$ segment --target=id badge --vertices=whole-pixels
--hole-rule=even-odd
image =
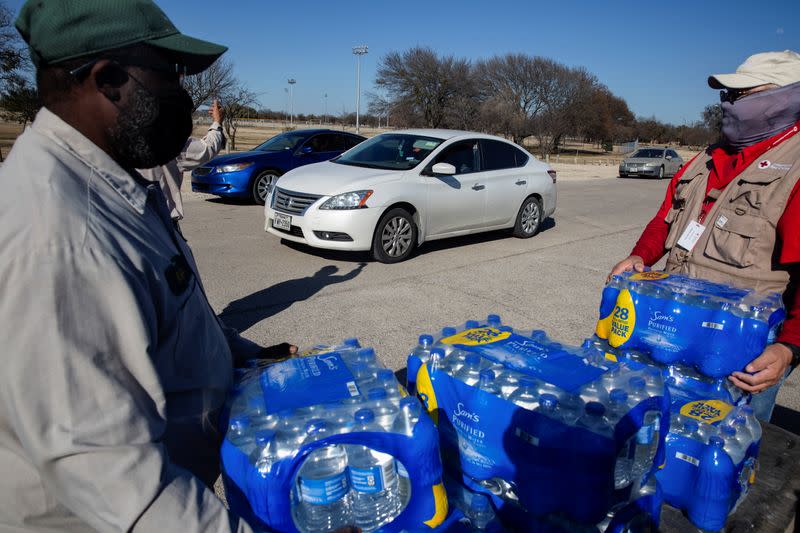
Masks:
[[[687,251],[691,251],[694,247],[705,230],[705,226],[692,219],[677,242],[677,245]]]

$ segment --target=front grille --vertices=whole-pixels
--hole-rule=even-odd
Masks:
[[[298,237],[303,238],[304,236],[302,229],[300,227],[293,225],[290,226],[289,232],[284,229],[275,227],[274,221],[272,227],[277,231],[288,234]]]
[[[205,176],[211,173],[213,169],[213,167],[199,167],[194,170],[194,174],[198,176]]]
[[[298,215],[303,215],[308,208],[322,196],[294,192],[281,189],[276,187],[273,197],[272,207],[277,210],[287,213]]]

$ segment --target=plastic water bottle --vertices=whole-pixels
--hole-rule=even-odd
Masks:
[[[317,449],[310,453],[297,473],[297,491],[300,509],[298,528],[308,532],[321,532],[339,528],[353,523],[347,473],[347,454],[341,445],[330,445],[323,448]],[[327,423],[320,419],[313,419],[306,424],[307,434],[306,443],[327,437],[329,433]]]
[[[449,355],[457,349],[452,345],[441,342],[443,341],[441,340],[455,335],[458,331],[455,327],[444,327],[441,331],[441,335],[439,339],[438,338],[434,344],[434,348],[440,348],[444,350],[445,356]]]
[[[495,517],[495,513],[491,506],[489,499],[486,495],[479,493],[473,493],[471,497],[469,506],[465,512],[465,516],[469,521],[472,531],[484,531],[490,523]]]
[[[462,368],[465,365],[468,354],[462,350],[456,349],[450,351],[446,357],[443,368],[452,376],[455,376]]]
[[[464,326],[465,330],[478,328],[480,325],[479,321],[475,320],[467,320]]]
[[[480,371],[479,376],[478,388],[483,391],[496,396],[500,396],[501,393],[493,370],[487,368]]]
[[[432,336],[427,334],[423,334],[418,337],[418,344],[410,354],[416,356],[424,363],[429,360],[430,351],[433,346],[434,341]]]
[[[364,363],[358,361],[350,365],[351,372],[359,388],[364,389],[370,387],[374,379],[374,373],[372,368]]]
[[[250,428],[250,418],[246,415],[240,415],[231,418],[229,422],[229,428],[226,437],[228,441],[248,455],[252,453],[255,443]]]
[[[400,402],[400,410],[391,429],[392,433],[401,434],[409,437],[413,437],[413,431],[421,415],[421,407],[417,399],[413,397],[405,397]],[[398,492],[401,508],[407,504],[410,498],[411,487],[409,475],[404,465],[400,461],[396,461],[397,472],[399,479],[399,485]]]
[[[508,400],[518,406],[528,410],[534,410],[538,404],[537,381],[530,378],[521,378],[517,389],[509,395]]]
[[[470,386],[474,386],[478,383],[480,376],[481,356],[475,353],[468,353],[465,358],[463,365],[457,370],[454,371],[452,376]]]
[[[693,495],[692,500],[693,504],[688,507],[687,514],[692,523],[699,525],[702,529],[715,531],[720,530],[724,527],[730,509],[731,491],[731,479],[735,470],[735,466],[724,450],[725,442],[721,437],[713,436],[709,440],[700,457],[698,471],[694,485],[688,492]]]
[[[554,420],[560,420],[560,414],[558,408],[559,401],[556,395],[544,393],[539,398],[538,406],[534,410],[539,413],[544,415]]]
[[[260,474],[264,477],[268,475],[274,462],[280,459],[280,455],[277,447],[276,432],[273,430],[260,430],[255,435],[255,439],[256,447],[253,459],[253,462]]]
[[[736,430],[736,438],[741,448],[746,452],[748,448],[753,440],[750,430],[747,424],[745,416],[738,414],[729,419],[729,425]]]
[[[443,368],[445,356],[444,350],[440,348],[433,348],[430,353],[429,366],[429,370],[432,372],[438,370],[444,370]]]
[[[642,426],[636,434],[636,449],[633,468],[634,477],[638,479],[652,467],[658,444],[658,434],[660,427],[660,413],[656,411],[645,411]],[[647,384],[646,380],[640,376],[634,376],[629,379],[629,400],[632,407],[649,398],[646,388]]]
[[[752,437],[753,442],[760,442],[762,435],[762,429],[760,423],[755,416],[753,408],[749,405],[744,405],[739,408],[739,412],[745,417],[748,430]]]
[[[719,435],[724,441],[724,449],[731,459],[734,465],[739,465],[744,458],[746,449],[742,447],[740,440],[737,437],[737,430],[730,426],[724,425],[719,428]]]
[[[603,404],[607,404],[609,399],[606,389],[602,385],[602,380],[596,380],[589,383],[580,389],[579,394],[584,402],[599,402]]]
[[[585,404],[584,413],[578,421],[578,425],[587,429],[597,434],[607,437],[611,437],[612,433],[611,428],[605,416],[606,408],[601,402],[591,401]]]
[[[367,395],[369,402],[370,409],[373,411],[377,424],[386,430],[390,429],[398,412],[398,408],[393,401],[389,400],[386,391],[381,388],[373,388],[368,391]]]
[[[399,399],[401,395],[393,370],[384,368],[377,371],[375,381],[375,387],[382,388],[387,391],[387,397],[391,399]]]
[[[379,366],[375,352],[373,348],[362,348],[356,352],[357,354],[358,361],[366,366],[371,369],[375,369],[379,367]]]
[[[632,438],[621,445],[615,464],[615,488],[618,489],[628,486],[633,480],[632,472],[635,450],[635,438]],[[628,403],[628,395],[626,391],[622,389],[612,389],[609,394],[609,406],[607,410],[607,417],[611,426],[615,426],[628,412],[629,408]]]
[[[497,314],[489,314],[487,317],[487,325],[490,327],[494,328],[498,328],[502,325],[502,321],[500,316]]]
[[[575,425],[584,412],[585,404],[578,394],[573,394],[563,393],[560,397],[560,408],[562,420],[568,425]]]
[[[374,531],[394,518],[399,510],[398,481],[394,458],[390,455],[372,450],[366,446],[348,445],[347,450],[348,467],[350,483],[353,491],[353,501],[352,506],[355,524],[365,532]],[[372,432],[382,432],[383,428],[376,423],[373,411],[369,409],[361,409],[355,413],[355,431]]]
[[[505,369],[497,376],[497,370],[493,370],[496,375],[496,381],[500,390],[501,397],[508,400],[510,396],[515,390],[517,390],[520,384],[520,374],[509,369]]]
[[[699,424],[695,419],[687,418],[689,419],[684,420],[682,425],[676,428],[676,432],[680,435],[687,438],[701,442],[705,441],[700,433]]]

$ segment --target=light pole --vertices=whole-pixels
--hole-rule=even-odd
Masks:
[[[293,86],[296,82],[295,78],[290,78],[286,81],[289,85],[290,105],[290,126],[293,126],[293,89],[292,91]]]
[[[353,54],[357,56],[357,83],[356,106],[356,133],[360,133],[360,64],[361,56],[368,53],[368,45],[360,45],[352,48]]]
[[[323,120],[326,121],[327,121],[327,102],[328,94],[326,93],[324,93],[324,111]]]

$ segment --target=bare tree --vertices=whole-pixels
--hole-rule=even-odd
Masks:
[[[22,39],[13,25],[13,13],[4,2],[0,2],[0,84],[6,83],[23,67],[28,56]]]
[[[236,81],[234,85],[230,86],[226,91],[220,94],[219,99],[224,110],[225,116],[223,123],[223,127],[229,142],[229,150],[236,150],[236,135],[241,119],[256,114],[257,97],[241,83]]]
[[[211,100],[229,92],[236,86],[237,80],[233,73],[233,64],[225,58],[221,58],[216,61],[206,70],[198,74],[186,77],[184,81],[184,87],[192,98],[194,104],[193,113],[201,105],[210,105]]]
[[[22,124],[23,128],[29,123],[33,121],[41,106],[36,89],[27,78],[18,75],[10,77],[6,80],[4,89],[0,94],[0,117],[6,120]]]
[[[392,103],[391,109],[405,109],[412,114],[404,116],[410,124],[418,121],[427,127],[441,127],[445,125],[448,115],[456,104],[456,97],[463,87],[464,75],[469,73],[469,61],[448,56],[440,58],[431,48],[415,47],[403,53],[392,52],[383,57],[378,66],[375,84],[378,89],[386,93],[386,99]]]

